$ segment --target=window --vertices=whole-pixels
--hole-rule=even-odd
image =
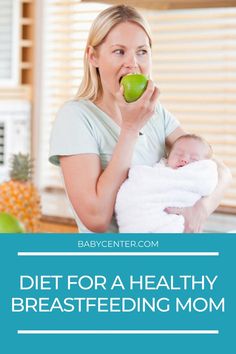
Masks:
[[[0,0],[0,38],[1,42],[0,61],[0,86],[10,86],[17,85],[18,81],[19,57],[19,0]]]
[[[187,131],[200,134],[211,143],[217,156],[225,162],[236,177],[236,161],[235,157],[236,147],[236,103],[235,99],[236,89],[236,44],[235,40],[236,32],[235,24],[236,18],[236,8],[218,8],[216,9],[169,10],[168,11],[140,10],[150,23],[153,34],[153,77],[161,91],[160,99],[164,106],[176,116]],[[39,146],[41,157],[41,165],[39,173],[40,187],[45,191],[62,187],[58,169],[48,164],[49,140],[51,128],[56,112],[63,102],[75,94],[82,76],[83,52],[90,24],[97,14],[108,5],[97,3],[80,3],[74,0],[66,1],[44,0],[44,10],[43,39],[43,57],[41,97],[41,135]],[[236,207],[236,183],[234,178],[233,184],[222,203],[223,206]],[[50,195],[51,205],[48,199],[44,207],[44,213],[53,213],[55,207]],[[63,212],[64,215],[68,207]]]

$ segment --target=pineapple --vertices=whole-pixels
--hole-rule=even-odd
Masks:
[[[32,175],[33,163],[29,156],[19,153],[12,156],[10,175],[10,181],[3,182],[0,186],[0,212],[6,212],[16,217],[24,226],[27,232],[39,232],[39,222],[41,215],[40,197],[38,192],[32,181]]]

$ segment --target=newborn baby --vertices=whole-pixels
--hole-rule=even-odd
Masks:
[[[186,207],[193,206],[200,198],[211,194],[217,185],[217,167],[214,161],[211,160],[212,154],[212,150],[209,144],[199,136],[188,134],[177,139],[170,152],[167,159],[163,159],[152,167],[144,165],[139,165],[135,166],[130,169],[128,178],[122,185],[118,193],[116,201],[115,210],[118,225],[120,233],[182,233],[184,230],[184,219],[182,215],[167,214],[164,209],[168,207]]]

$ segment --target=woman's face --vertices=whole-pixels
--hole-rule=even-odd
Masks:
[[[149,77],[151,70],[151,50],[148,36],[141,26],[131,22],[125,22],[117,25],[110,31],[105,40],[96,50],[95,55],[95,63],[99,70],[104,94],[113,95],[119,90],[121,77],[129,73],[141,73]]]

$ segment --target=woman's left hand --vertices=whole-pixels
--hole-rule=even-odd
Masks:
[[[202,199],[200,199],[200,200],[196,202],[194,206],[190,207],[181,208],[173,207],[169,207],[164,210],[169,214],[172,214],[183,215],[183,216],[185,220],[185,228],[184,232],[187,233],[201,233],[208,216],[207,212]]]

